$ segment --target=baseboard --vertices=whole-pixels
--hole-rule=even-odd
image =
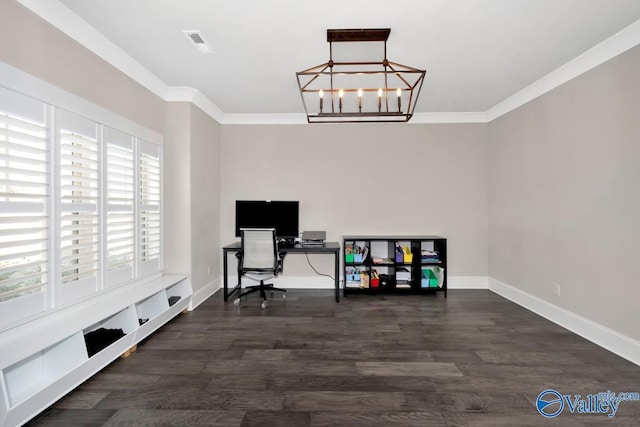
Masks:
[[[539,315],[616,354],[640,366],[640,342],[565,309],[557,306],[493,278],[489,278],[489,289],[495,293]]]
[[[449,276],[447,286],[448,290],[457,289],[489,289],[489,278],[486,276]]]
[[[221,278],[212,280],[203,286],[195,290],[192,296],[192,300],[189,309],[190,311],[194,309],[220,289],[222,288],[222,282]]]
[[[335,289],[335,282],[331,278],[320,276],[289,276],[283,275],[268,281],[279,287],[290,289]],[[448,289],[489,289],[488,280],[488,276],[450,276],[448,279]],[[237,276],[229,276],[228,283],[233,284],[237,283]],[[243,285],[252,283],[249,279],[243,279]],[[342,288],[342,279],[339,286]],[[220,284],[222,279],[220,278]]]

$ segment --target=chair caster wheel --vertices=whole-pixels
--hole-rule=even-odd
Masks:
[[[235,299],[233,303],[235,306],[239,306],[240,302],[240,298],[236,298],[238,299]]]
[[[267,305],[267,302],[265,301],[264,300],[261,304],[261,308],[264,309],[266,309]]]

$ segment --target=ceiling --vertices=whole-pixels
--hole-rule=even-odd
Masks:
[[[330,54],[325,31],[330,28],[392,28],[387,45],[388,60],[428,70],[416,109],[416,113],[485,112],[640,19],[640,0],[383,0],[325,0],[318,2],[297,0],[58,0],[148,70],[169,86],[194,88],[226,114],[281,114],[304,113],[294,73],[327,61]],[[215,53],[208,54],[199,53],[184,34],[182,30],[199,30]]]

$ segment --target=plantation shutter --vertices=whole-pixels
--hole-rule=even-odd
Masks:
[[[30,304],[15,311],[22,317],[44,310],[44,292],[48,284],[48,206],[49,169],[50,159],[46,126],[46,106],[40,102],[10,91],[0,88],[0,302],[19,299],[30,299]],[[3,308],[2,316],[9,316],[9,308]],[[33,297],[39,294],[37,301],[33,301]]]
[[[99,184],[100,180],[99,169],[100,163],[96,124],[88,120],[62,110],[60,114],[59,137],[59,163],[60,219],[59,225],[60,253],[59,266],[61,285],[74,285],[72,292],[70,286],[62,300],[74,299],[95,291],[99,272]]]
[[[124,133],[110,128],[105,128],[104,136],[106,145],[106,187],[107,211],[106,215],[107,273],[107,284],[112,286],[132,278],[134,273],[135,253],[135,182],[136,173],[133,137]]]
[[[105,111],[79,108],[83,113],[77,114],[21,94],[0,85],[0,328],[94,297],[111,286],[133,286],[159,276],[162,268],[162,158],[161,135]],[[113,128],[80,115],[85,113],[112,124]],[[65,104],[70,108],[88,103],[75,101]],[[140,135],[147,135],[148,141],[141,139]]]
[[[160,270],[161,234],[160,201],[161,155],[160,147],[141,140],[139,140],[139,168],[140,232],[140,260],[141,274],[148,274]]]

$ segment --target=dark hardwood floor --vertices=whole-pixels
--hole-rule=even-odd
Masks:
[[[612,420],[601,414],[571,414],[567,408],[556,418],[549,420],[540,415],[535,408],[536,397],[545,389],[584,396],[609,390],[616,392],[640,392],[640,367],[625,360],[487,290],[451,290],[446,300],[442,294],[421,296],[351,296],[336,304],[331,291],[289,290],[286,303],[276,293],[263,311],[255,294],[243,300],[239,308],[223,302],[220,291],[194,311],[179,316],[139,345],[138,350],[127,358],[120,358],[29,423],[35,426],[205,425],[210,426],[417,426],[640,425],[640,402],[622,402]]]

